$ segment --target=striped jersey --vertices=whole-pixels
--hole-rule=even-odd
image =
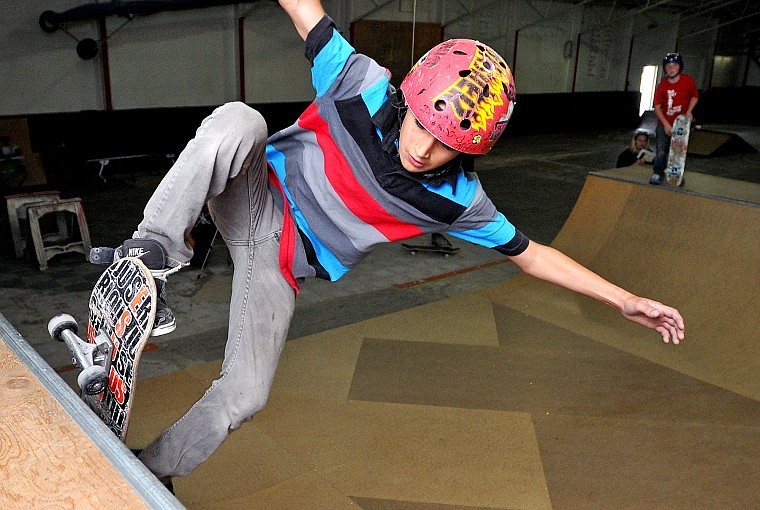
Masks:
[[[335,280],[343,276],[377,245],[433,232],[446,232],[455,237],[511,255],[519,254],[527,248],[528,240],[492,204],[474,173],[464,172],[459,165],[443,179],[429,179],[406,171],[401,164],[392,139],[391,150],[384,144],[383,119],[397,118],[394,87],[389,82],[389,72],[367,56],[356,53],[326,15],[309,33],[306,40],[306,57],[312,62],[312,81],[316,94],[315,99],[293,125],[274,134],[268,140],[267,159],[271,167],[270,185],[279,191],[272,193],[285,211],[280,260],[284,275],[295,285],[293,279],[312,276]]]

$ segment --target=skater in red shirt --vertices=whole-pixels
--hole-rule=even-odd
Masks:
[[[667,164],[672,126],[677,116],[685,115],[693,122],[692,112],[698,101],[699,93],[695,83],[691,76],[682,73],[683,69],[683,57],[678,53],[667,53],[663,60],[664,78],[656,87],[654,97],[654,110],[658,118],[658,124],[656,128],[656,154],[653,164],[653,174],[650,180],[650,184],[660,185],[664,179],[664,171]]]

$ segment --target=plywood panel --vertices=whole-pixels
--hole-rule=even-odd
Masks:
[[[147,508],[144,502],[31,372],[4,343],[0,340],[0,508],[123,508],[128,509]]]

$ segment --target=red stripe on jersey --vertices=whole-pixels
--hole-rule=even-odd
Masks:
[[[313,102],[299,118],[298,123],[300,127],[313,131],[325,158],[324,164],[326,177],[337,194],[352,213],[364,222],[373,226],[390,241],[404,239],[423,234],[422,230],[415,225],[404,223],[387,211],[369,194],[355,177],[347,161],[330,135],[328,125],[319,115],[316,106]]]
[[[279,264],[282,275],[295,291],[300,295],[300,290],[298,282],[293,273],[293,267],[296,242],[295,238],[296,232],[294,220],[292,218],[290,205],[280,182],[272,166],[268,164],[268,177],[269,183],[282,193],[283,205],[283,222],[281,232],[279,255]]]

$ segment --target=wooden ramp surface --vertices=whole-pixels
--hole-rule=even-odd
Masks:
[[[687,322],[687,341],[680,348],[664,352],[645,340],[649,332],[633,324],[619,324],[615,319],[617,313],[591,300],[523,275],[485,294],[503,303],[518,306],[529,314],[597,340],[755,399],[760,399],[760,362],[757,345],[760,333],[760,245],[760,185],[689,172],[685,190],[645,184],[650,170],[630,167],[590,175],[575,207],[553,245],[602,276],[637,294],[647,296],[678,307]]]

